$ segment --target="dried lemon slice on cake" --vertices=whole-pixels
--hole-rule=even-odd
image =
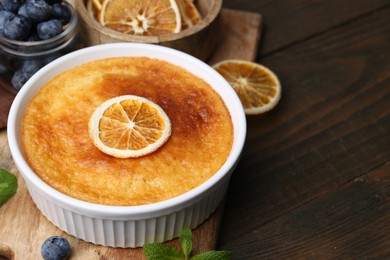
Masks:
[[[89,122],[89,132],[94,144],[98,149],[107,154],[119,158],[128,158],[139,157],[153,152],[163,145],[167,140],[171,134],[171,124],[169,118],[161,107],[146,98],[130,95],[124,95],[107,100],[98,107],[92,115]]]
[[[155,36],[179,32],[181,29],[181,19],[180,12],[175,0],[146,0],[142,1],[136,0],[104,0],[100,11],[98,14],[99,21],[102,25],[123,33],[136,35]]]
[[[249,115],[263,113],[272,109],[278,104],[281,96],[281,85],[276,75],[269,69],[259,64],[252,62],[241,60],[226,60],[214,65],[213,68],[223,76],[227,80],[237,93],[243,105],[246,114]]]

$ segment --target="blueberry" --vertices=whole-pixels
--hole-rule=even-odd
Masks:
[[[51,14],[51,6],[48,4],[43,0],[27,0],[25,3],[26,13],[27,17],[33,21],[34,22],[39,22],[44,21],[50,18]]]
[[[52,14],[53,18],[55,18],[59,19],[62,23],[62,25],[64,25],[68,24],[71,18],[71,12],[68,6],[61,4],[56,3],[52,5]]]
[[[68,241],[64,238],[59,236],[52,236],[45,240],[41,247],[41,251],[42,257],[46,260],[61,260],[68,259],[70,255],[70,245]]]
[[[51,19],[53,20],[46,21],[38,24],[37,27],[37,33],[40,39],[43,40],[49,39],[61,33],[62,33],[63,30],[61,21],[57,19]]]
[[[24,4],[18,9],[17,14],[28,18],[28,13],[27,6],[28,5]]]
[[[31,32],[30,36],[27,38],[27,41],[31,42],[35,41],[39,41],[41,40],[36,32]]]
[[[0,55],[0,75],[4,75],[8,73],[9,71],[8,65],[5,58]]]
[[[16,40],[24,40],[28,38],[29,37],[32,25],[29,19],[23,16],[17,15],[14,16],[6,20],[4,24],[3,34],[6,38]]]
[[[29,78],[29,76],[24,73],[21,69],[15,71],[11,79],[11,82],[14,88],[20,90],[27,81]]]
[[[43,61],[39,59],[30,59],[23,61],[22,70],[28,77],[30,77],[34,74],[42,67],[43,67]]]
[[[0,0],[0,10],[7,10],[12,12],[16,12],[22,4],[22,0]]]
[[[6,20],[8,20],[15,15],[11,12],[6,10],[2,10],[1,12],[0,10],[0,35],[4,34],[3,33],[4,27],[4,23],[5,25]]]
[[[57,3],[60,4],[64,1],[61,0],[45,0],[49,5],[53,5]]]
[[[51,54],[44,57],[44,62],[43,60],[44,65],[45,65],[55,60],[63,55],[61,52],[57,51],[57,52]]]

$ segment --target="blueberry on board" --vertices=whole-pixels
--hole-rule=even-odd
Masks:
[[[71,18],[71,12],[68,6],[61,4],[56,3],[52,5],[52,14],[53,18],[59,19],[62,23],[62,25],[64,25],[68,24]]]
[[[15,71],[11,79],[11,82],[14,88],[20,90],[27,81],[29,78],[29,76],[24,73],[21,69]]]
[[[7,20],[14,16],[14,15],[15,14],[10,11],[5,10],[1,10],[0,13],[0,35],[4,34],[3,33],[4,27],[4,25],[6,21]]]
[[[24,73],[29,77],[30,77],[36,73],[42,66],[43,68],[43,61],[40,59],[28,59],[23,61],[22,68],[21,68]]]
[[[6,20],[4,24],[3,34],[6,38],[14,40],[24,40],[28,38],[29,37],[32,25],[29,19],[23,16],[18,15],[14,15],[14,16]]]
[[[16,12],[22,4],[22,0],[0,0],[0,10],[7,10],[12,12]]]
[[[49,39],[61,33],[62,33],[63,29],[61,21],[57,19],[53,19],[51,20],[39,23],[37,26],[37,33],[40,39],[43,40]]]
[[[51,6],[48,4],[43,0],[27,0],[24,5],[26,5],[26,16],[34,22],[39,22],[44,21],[50,18],[51,16]]]
[[[44,242],[41,247],[41,253],[42,257],[46,260],[61,260],[68,259],[70,255],[70,245],[68,241],[64,238],[59,236],[52,236],[47,239]]]

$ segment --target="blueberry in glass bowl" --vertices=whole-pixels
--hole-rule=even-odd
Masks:
[[[80,48],[81,44],[77,37],[78,29],[78,17],[77,13],[72,5],[66,1],[62,0],[0,0],[0,87],[4,87],[14,92],[20,90],[30,77],[42,67],[48,63],[61,56],[76,49]]]

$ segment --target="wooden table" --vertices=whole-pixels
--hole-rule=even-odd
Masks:
[[[390,0],[324,0],[314,1],[292,0],[225,0],[223,7],[261,13],[263,20],[262,36],[256,60],[272,69],[280,78],[283,88],[282,100],[275,109],[263,115],[248,117],[248,134],[243,156],[230,184],[216,249],[231,251],[235,259],[390,259],[390,36]],[[12,162],[3,162],[4,167]]]
[[[224,5],[230,8],[262,13],[263,19],[263,32],[257,60],[275,71],[282,83],[283,91],[281,102],[273,111],[260,116],[248,117],[248,134],[243,156],[231,182],[218,241],[218,248],[231,251],[236,259],[390,259],[390,22],[390,2],[386,0],[367,1],[361,0],[326,0],[314,1],[292,0],[225,0]]]

